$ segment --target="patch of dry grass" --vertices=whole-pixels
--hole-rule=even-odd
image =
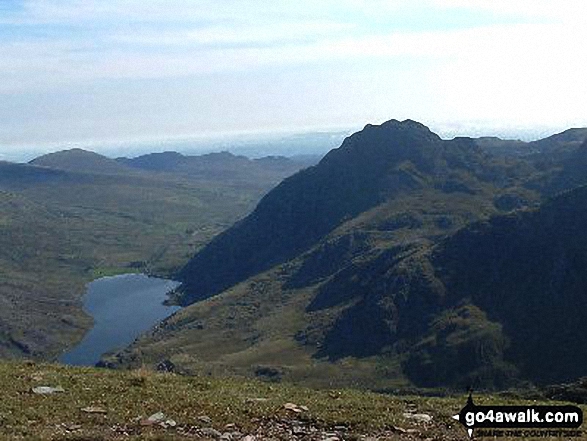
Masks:
[[[386,433],[394,439],[408,439],[414,434],[404,435],[393,428],[411,429],[421,439],[467,439],[464,430],[450,418],[465,403],[465,397],[437,398],[393,396],[354,390],[314,390],[286,384],[273,384],[237,378],[191,377],[151,372],[145,368],[134,371],[117,371],[89,368],[78,368],[56,365],[8,362],[0,365],[0,386],[2,393],[0,404],[0,436],[9,439],[192,439],[197,437],[199,428],[208,427],[223,431],[229,423],[243,434],[256,432],[260,424],[282,426],[283,421],[298,420],[326,431],[337,426],[344,426],[349,438],[359,438],[361,434],[377,434]],[[144,426],[141,421],[158,412],[162,412],[177,423],[176,427]],[[402,414],[410,409],[433,415],[433,423],[423,425],[405,419]],[[35,395],[31,389],[37,386],[61,386],[65,392],[48,395]],[[478,396],[477,403],[518,403],[515,399]],[[308,411],[296,415],[282,406],[289,402],[308,407]],[[87,413],[81,410],[88,407],[105,409],[106,413]],[[203,422],[201,416],[209,417],[210,423]]]

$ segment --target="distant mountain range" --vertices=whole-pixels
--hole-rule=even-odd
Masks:
[[[530,381],[538,383],[564,381],[584,375],[586,344],[576,336],[584,333],[587,280],[583,272],[586,250],[582,228],[586,218],[587,129],[574,129],[534,143],[510,143],[493,139],[442,139],[418,122],[392,120],[378,126],[369,125],[346,140],[317,164],[284,180],[261,200],[252,213],[212,240],[178,273],[184,284],[179,301],[188,306],[128,349],[104,361],[109,366],[155,363],[167,358],[186,372],[228,372],[298,381],[316,385],[358,385],[379,388],[408,386],[503,387]]]
[[[197,156],[188,156],[173,152],[163,152],[144,155],[132,159],[120,158],[116,160],[117,164],[122,164],[133,169],[162,173],[171,173],[188,178],[212,182],[219,181],[241,187],[249,185],[256,180],[263,183],[272,182],[276,184],[284,177],[292,174],[301,169],[315,164],[320,160],[320,156],[295,156],[291,157],[277,156],[271,156],[254,159],[250,159],[244,156],[238,156],[228,152],[211,153]]]
[[[181,177],[194,180],[230,183],[243,186],[253,185],[256,180],[264,183],[268,180],[276,183],[285,176],[316,163],[320,160],[320,156],[295,156],[291,157],[273,156],[251,159],[244,156],[238,156],[228,152],[223,152],[192,156],[188,156],[175,152],[152,153],[132,158],[121,157],[116,159],[112,159],[96,153],[79,148],[47,154],[34,159],[28,164],[60,170],[91,173],[125,175],[133,174],[139,176],[141,172],[156,173],[160,176],[167,176]]]

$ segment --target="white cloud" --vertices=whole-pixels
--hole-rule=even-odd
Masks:
[[[107,40],[117,43],[128,43],[155,46],[174,46],[183,47],[187,46],[234,45],[242,45],[253,44],[266,45],[276,43],[289,44],[293,42],[310,41],[319,38],[348,31],[353,29],[353,25],[326,21],[302,21],[300,22],[255,25],[251,24],[243,25],[216,25],[178,31],[156,31],[148,30],[131,33],[125,32],[112,35]]]
[[[334,7],[341,7],[344,2],[340,3],[333,0],[323,0],[319,2],[306,0],[278,2],[268,2],[264,0],[248,0],[244,2],[240,0],[175,0],[171,3],[167,0],[103,0],[99,2],[92,2],[85,0],[22,0],[22,11],[7,18],[0,18],[0,22],[55,23],[68,23],[95,22],[99,20],[123,20],[138,23],[185,23],[196,22],[200,23],[226,21],[231,23],[246,22],[258,23],[322,17],[327,17]]]
[[[291,74],[292,79],[270,88],[270,95],[260,100],[259,106],[276,105],[285,113],[304,98],[286,89],[293,80],[305,94],[321,97],[320,105],[306,111],[298,109],[297,121],[328,120],[321,115],[331,111],[333,125],[339,121],[383,119],[400,115],[440,122],[452,120],[491,121],[491,125],[508,120],[529,126],[548,119],[552,124],[565,124],[587,116],[587,64],[582,49],[587,33],[582,23],[587,2],[572,0],[412,0],[339,0],[283,2],[249,1],[134,0],[93,2],[65,0],[27,0],[23,10],[0,18],[0,23],[37,23],[36,31],[51,23],[51,32],[42,37],[24,32],[17,40],[0,37],[0,94],[8,95],[54,93],[54,105],[47,99],[45,115],[41,109],[38,117],[52,120],[60,93],[115,81],[130,83],[148,79],[150,88],[161,87],[178,78],[195,79],[213,74],[262,77],[256,96],[265,92],[263,86]],[[448,30],[439,25],[414,29],[385,27],[379,19],[407,12],[429,18],[433,10],[466,11],[479,15],[517,17],[490,25]],[[249,112],[246,84],[237,84],[225,93],[208,96],[204,101],[235,109],[235,114]],[[298,80],[297,72],[314,72]],[[146,96],[154,92],[148,88],[141,92]],[[12,103],[18,112],[18,98]],[[83,122],[91,128],[93,120]],[[189,111],[187,103],[181,112]]]
[[[459,9],[466,9],[489,12],[501,15],[514,15],[532,17],[543,17],[553,19],[561,19],[576,21],[583,20],[585,12],[587,12],[587,6],[583,0],[560,0],[556,1],[548,0],[443,0],[428,0],[435,6],[444,8]]]

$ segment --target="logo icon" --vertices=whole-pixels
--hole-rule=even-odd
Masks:
[[[466,428],[469,438],[475,429],[559,429],[577,429],[583,424],[583,412],[579,407],[570,405],[558,406],[539,405],[525,406],[509,406],[487,405],[479,406],[475,404],[470,393],[466,404],[459,413],[452,417]],[[519,431],[522,437],[529,433],[535,434],[536,432],[525,431]]]

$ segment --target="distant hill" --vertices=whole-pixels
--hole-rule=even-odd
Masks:
[[[90,151],[75,148],[73,149],[51,153],[38,157],[29,162],[32,165],[46,167],[54,169],[77,172],[81,172],[115,174],[128,173],[129,169],[121,165],[114,160]]]
[[[475,142],[486,152],[496,156],[511,157],[519,157],[537,155],[541,160],[540,155],[544,155],[558,157],[563,156],[571,152],[580,146],[587,138],[587,128],[572,128],[564,131],[536,141],[528,142],[517,140],[506,140],[495,137],[484,137],[476,138]]]
[[[118,161],[135,168],[157,171],[181,171],[183,172],[211,174],[219,171],[234,170],[244,166],[249,166],[253,163],[249,159],[243,156],[237,156],[227,152],[212,153],[196,156],[185,156],[176,152],[164,152],[160,153],[153,153],[130,159],[126,158],[119,158]]]
[[[240,156],[227,152],[212,153],[195,156],[188,156],[175,152],[164,152],[144,155],[134,158],[118,158],[117,162],[133,169],[154,172],[174,174],[192,180],[217,181],[237,186],[248,185],[255,185],[257,181],[261,183],[270,182],[276,184],[285,177],[290,175],[311,164],[311,160],[304,158],[299,159],[273,156],[256,159],[250,159],[244,156]]]
[[[122,157],[115,159],[120,163],[131,167],[155,171],[171,171],[175,170],[185,162],[185,156],[176,152],[168,151],[170,152],[153,153],[139,156],[135,158],[128,158]]]

